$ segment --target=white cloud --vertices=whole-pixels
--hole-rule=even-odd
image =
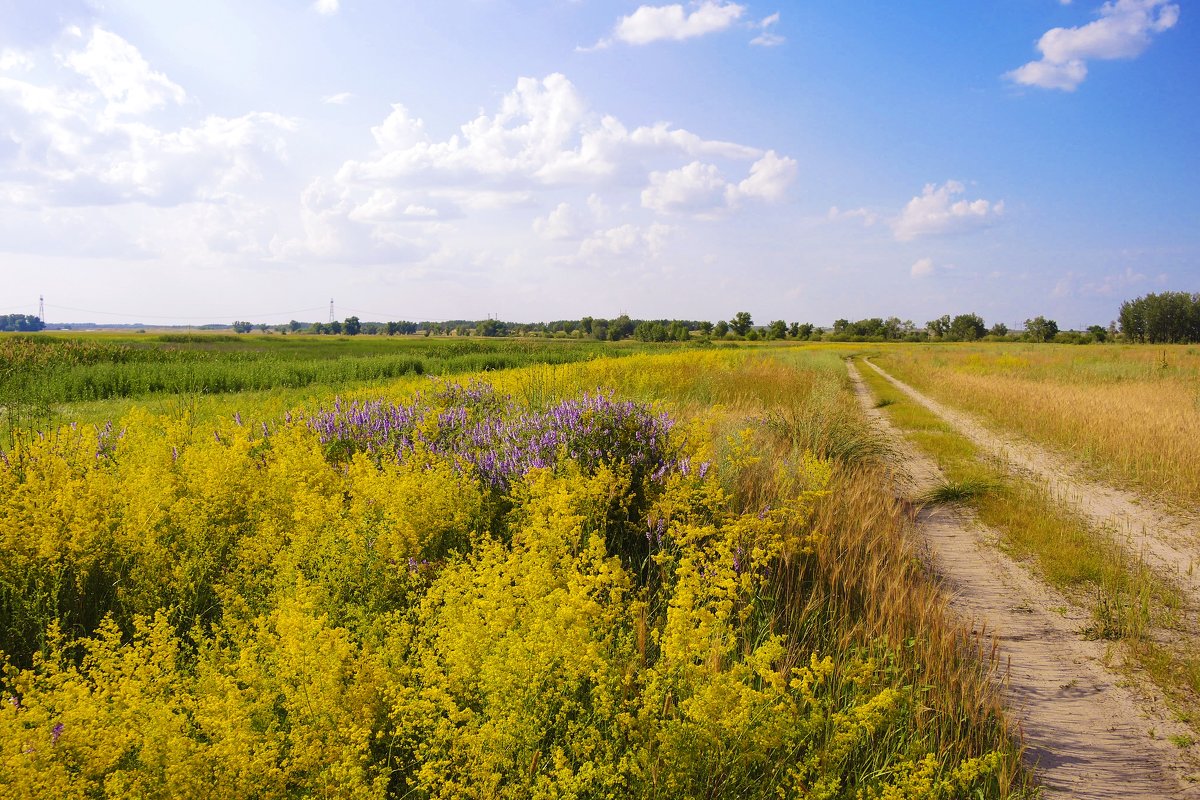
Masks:
[[[630,129],[614,117],[593,113],[572,83],[562,74],[552,74],[543,79],[521,78],[494,114],[482,114],[461,126],[457,134],[439,141],[426,132],[424,122],[397,103],[383,123],[370,129],[378,148],[369,158],[344,162],[337,177],[342,184],[389,185],[401,182],[410,187],[456,186],[500,190],[528,190],[536,187],[601,185],[621,179],[627,182],[643,181],[650,170],[644,163],[685,156],[739,160],[761,159],[747,185],[748,192],[766,196],[795,162],[739,143],[709,140],[662,122]]]
[[[710,218],[727,209],[737,206],[744,197],[776,203],[783,198],[797,171],[797,162],[793,159],[779,156],[773,151],[769,151],[751,165],[749,176],[736,185],[727,181],[715,165],[695,161],[681,168],[662,172],[651,172],[648,185],[641,193],[641,203],[643,207],[665,214],[690,214]]]
[[[355,96],[349,92],[340,92],[322,97],[322,103],[326,104],[341,105],[346,103]]]
[[[988,225],[1004,212],[1003,201],[996,202],[980,199],[970,201],[956,198],[965,193],[965,187],[957,181],[948,181],[940,187],[928,183],[920,196],[913,197],[892,224],[895,238],[900,241],[908,241],[923,236],[957,233]]]
[[[29,54],[13,49],[4,49],[0,51],[0,71],[17,71],[15,70],[27,71],[33,68],[34,64],[34,60]]]
[[[339,0],[316,0],[312,5],[312,9],[319,14],[328,16],[337,14],[340,6]]]
[[[255,112],[234,118],[210,116],[194,124],[173,130],[157,127],[147,115],[165,105],[183,102],[186,92],[162,73],[153,71],[135,47],[117,35],[95,27],[83,44],[60,54],[50,86],[0,75],[0,117],[5,120],[10,144],[0,156],[0,187],[10,196],[36,197],[39,204],[73,206],[135,202],[170,205],[208,199],[220,202],[241,185],[259,180],[270,166],[287,160],[286,135],[295,128],[295,122],[278,114]],[[71,32],[69,42],[83,39],[83,32]]]
[[[838,206],[833,206],[829,209],[828,216],[829,221],[835,221],[859,219],[863,225],[868,227],[872,226],[878,222],[880,218],[878,214],[864,207],[842,211]]]
[[[552,211],[544,217],[535,218],[532,226],[535,233],[544,238],[552,240],[568,240],[577,238],[581,231],[581,221],[577,212],[566,202],[562,202]]]
[[[636,225],[626,224],[621,226],[597,231],[581,243],[577,259],[586,260],[594,260],[600,257],[640,258],[644,259],[657,257],[671,231],[671,227],[661,224],[653,224],[644,228]]]
[[[910,275],[914,278],[923,278],[931,276],[934,272],[935,268],[932,259],[926,257],[920,259],[914,263],[910,269]]]
[[[729,29],[745,12],[745,6],[722,0],[702,0],[689,14],[682,4],[659,6],[642,5],[632,13],[618,20],[610,38],[601,40],[591,49],[600,49],[610,46],[614,41],[632,45],[643,45],[666,40],[679,41]]]
[[[724,209],[731,186],[725,180],[716,166],[695,161],[679,169],[662,172],[652,172],[649,178],[650,183],[641,193],[641,206],[660,213],[710,215]]]
[[[318,258],[344,257],[355,244],[373,252],[374,242],[351,226],[392,228],[422,220],[416,209],[436,210],[436,220],[463,218],[456,230],[486,229],[492,241],[511,241],[522,228],[545,242],[581,241],[575,259],[631,252],[650,257],[667,228],[645,224],[646,212],[711,219],[732,211],[743,202],[778,202],[797,173],[796,160],[736,142],[710,140],[663,122],[630,128],[612,116],[595,112],[565,75],[552,74],[542,79],[521,78],[492,111],[483,111],[448,136],[434,136],[421,118],[401,103],[394,104],[385,118],[371,129],[373,151],[342,163],[321,192],[338,191],[338,202],[331,207],[313,208],[313,195],[305,201],[306,232],[284,249],[293,257],[310,245]],[[540,208],[515,229],[511,226],[521,207]]]
[[[301,220],[304,232],[301,237],[289,239],[276,238],[270,246],[277,259],[365,265],[376,264],[411,264],[419,261],[434,251],[435,244],[420,228],[414,233],[412,223],[394,219],[397,210],[392,197],[374,195],[363,203],[356,202],[349,190],[323,178],[317,178],[305,190],[301,199]]]
[[[1020,84],[1067,91],[1073,91],[1087,77],[1087,59],[1106,60],[1136,58],[1150,45],[1152,37],[1173,27],[1179,19],[1179,6],[1167,0],[1111,0],[1101,7],[1098,19],[1079,27],[1050,29],[1036,43],[1043,57],[1005,74],[1009,79]]]
[[[779,46],[786,42],[786,38],[778,34],[771,30],[780,20],[780,14],[777,12],[770,15],[759,22],[757,26],[759,33],[750,43],[751,45],[767,47]]]
[[[798,168],[797,161],[788,157],[780,157],[771,149],[750,167],[750,175],[737,185],[736,196],[756,198],[771,202],[776,202],[782,199],[788,187],[794,179]]]
[[[184,90],[161,73],[153,71],[137,49],[121,37],[96,26],[83,50],[70,52],[61,59],[64,64],[89,80],[100,92],[106,101],[105,113],[112,116],[140,115],[171,102],[178,104],[183,102],[186,96]]]

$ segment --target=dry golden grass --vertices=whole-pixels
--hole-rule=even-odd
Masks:
[[[1193,507],[1200,502],[1200,349],[1186,346],[1161,347],[981,344],[928,347],[885,347],[877,362],[898,377],[942,401],[979,415],[997,428],[1016,431],[1037,442],[1057,447],[1084,464],[1091,474],[1106,481],[1133,486],[1143,494]]]

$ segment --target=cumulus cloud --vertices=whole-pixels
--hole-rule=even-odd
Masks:
[[[435,136],[421,118],[402,103],[393,104],[385,117],[370,129],[373,151],[343,163],[328,181],[341,192],[334,210],[307,209],[310,230],[298,242],[310,241],[318,254],[339,250],[328,244],[335,220],[368,227],[418,221],[417,209],[431,209],[439,220],[471,217],[502,214],[521,207],[539,208],[525,223],[536,237],[548,242],[581,241],[576,259],[625,252],[637,242],[641,256],[652,257],[665,229],[645,224],[645,213],[711,219],[731,212],[744,203],[774,203],[782,200],[799,167],[794,159],[744,144],[710,139],[663,122],[631,127],[612,116],[595,112],[565,75],[553,74],[541,79],[521,78],[492,111],[484,111],[449,135]],[[371,245],[342,226],[339,242]]]
[[[478,190],[525,191],[549,187],[577,187],[641,181],[655,168],[648,164],[680,158],[754,161],[749,177],[737,188],[743,195],[776,200],[795,171],[796,161],[738,143],[705,139],[692,132],[662,122],[630,129],[613,116],[594,113],[567,77],[553,73],[543,79],[521,78],[493,114],[484,113],[460,127],[459,132],[443,140],[430,136],[423,121],[399,103],[379,125],[370,128],[377,150],[367,158],[346,161],[336,174],[339,183],[369,186],[403,183],[406,187],[471,187]]]
[[[29,54],[13,49],[4,49],[0,51],[0,71],[17,71],[15,70],[27,71],[33,68],[34,64],[34,60]]]
[[[428,230],[416,229],[397,217],[401,212],[391,197],[375,195],[360,203],[348,189],[324,178],[317,178],[308,185],[301,198],[302,236],[289,239],[277,238],[271,245],[274,256],[282,260],[316,261],[364,265],[387,264],[411,264],[419,261],[436,250]]]
[[[920,259],[914,263],[910,269],[910,275],[914,278],[924,278],[932,275],[935,269],[934,264],[931,258],[926,257]]]
[[[723,178],[716,166],[695,161],[679,169],[651,173],[648,186],[641,193],[642,206],[660,213],[687,213],[707,215],[725,207],[730,184]]]
[[[771,29],[780,21],[780,14],[777,12],[761,20],[757,25],[759,32],[755,38],[751,40],[750,44],[755,46],[770,47],[782,45],[786,42],[786,38],[776,33]]]
[[[787,157],[781,157],[772,150],[767,152],[751,166],[749,176],[737,185],[735,197],[745,197],[756,198],[770,202],[776,202],[782,199],[788,187],[793,181],[797,173],[798,165],[794,159]]]
[[[312,9],[319,14],[327,16],[334,15],[338,13],[340,6],[339,0],[316,0],[312,5]]]
[[[797,162],[793,159],[779,156],[773,151],[769,151],[751,165],[749,177],[736,184],[726,181],[716,166],[695,161],[679,169],[651,173],[648,185],[641,194],[642,207],[666,214],[690,214],[703,217],[711,217],[722,211],[736,207],[743,198],[777,202],[783,198],[797,171]]]
[[[162,73],[154,71],[131,43],[97,26],[80,46],[66,49],[58,58],[59,71],[49,85],[0,75],[0,117],[5,120],[9,145],[0,155],[0,185],[51,205],[89,205],[134,202],[171,205],[226,196],[241,184],[261,178],[266,169],[287,159],[286,135],[296,127],[293,121],[277,114],[256,111],[233,119],[213,115],[189,126],[173,129],[158,128],[147,115],[162,106],[183,103],[186,92]],[[68,43],[84,38],[83,32],[71,32]]]
[[[186,96],[184,90],[161,73],[153,71],[137,49],[121,37],[96,26],[92,31],[85,47],[67,54],[62,60],[64,64],[90,81],[106,100],[105,113],[113,116],[140,115],[169,103],[182,103]]]
[[[833,206],[829,209],[828,216],[829,221],[857,220],[861,220],[863,225],[869,227],[874,225],[880,218],[878,214],[864,207],[846,210],[842,210],[837,206]]]
[[[577,258],[581,260],[595,260],[602,257],[619,257],[624,259],[649,258],[657,256],[671,230],[669,226],[657,223],[645,227],[629,224],[597,231],[581,243]]]
[[[592,49],[602,49],[616,42],[633,45],[644,45],[659,41],[678,41],[726,30],[745,14],[745,6],[721,0],[703,0],[689,13],[681,3],[661,6],[642,5],[633,12],[617,21],[610,38],[600,40]]]
[[[577,238],[581,231],[581,221],[577,212],[566,202],[562,202],[555,209],[545,216],[536,218],[532,226],[535,233],[544,238],[552,240],[568,240]]]
[[[892,224],[894,236],[898,241],[909,241],[922,236],[940,235],[957,233],[989,225],[1004,212],[1004,201],[994,202],[983,199],[969,200],[957,199],[965,193],[964,184],[951,180],[940,186],[927,183],[921,195],[912,198]]]
[[[1036,43],[1042,57],[1007,73],[1006,77],[1019,84],[1072,92],[1087,77],[1087,60],[1131,59],[1139,56],[1150,44],[1153,36],[1172,28],[1178,21],[1180,10],[1178,5],[1167,0],[1111,0],[1101,7],[1098,19],[1079,27],[1050,29]]]

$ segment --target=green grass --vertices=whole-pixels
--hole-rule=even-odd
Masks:
[[[537,364],[554,365],[686,346],[556,339],[500,340],[447,337],[423,337],[188,334],[142,335],[99,333],[67,336],[62,334],[0,335],[0,446],[9,446],[16,435],[26,435],[67,422],[94,422],[117,418],[135,402],[167,412],[183,401],[196,408],[222,407],[213,397],[238,396],[241,407],[272,407],[282,411],[302,404],[310,395],[385,385],[424,376],[490,372]]]

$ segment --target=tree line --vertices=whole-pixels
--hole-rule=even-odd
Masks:
[[[0,315],[0,332],[35,332],[43,330],[45,326],[42,320],[37,316],[21,314],[8,314],[6,315]]]
[[[1177,291],[1158,294],[1153,293],[1124,302],[1120,307],[1119,318],[1122,333],[1128,341],[1158,344],[1200,342],[1200,295]]]

